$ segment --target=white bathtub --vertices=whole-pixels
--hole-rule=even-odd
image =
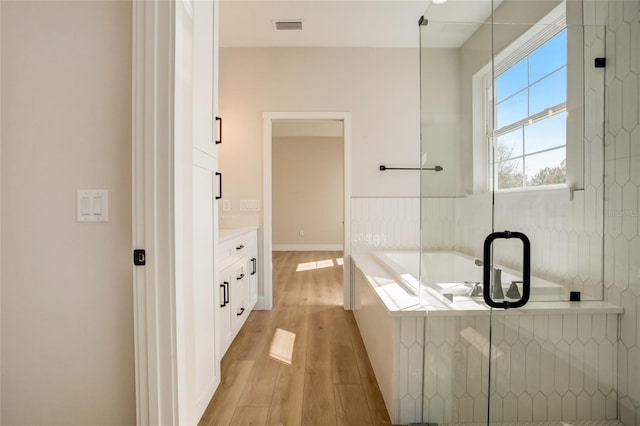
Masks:
[[[475,264],[476,258],[457,252],[422,252],[422,290],[442,301],[449,303],[464,303],[472,301],[468,295],[471,291],[473,283],[482,283],[483,268]],[[419,251],[387,251],[374,253],[376,258],[382,265],[393,273],[399,283],[403,285],[411,294],[418,295],[421,256]],[[563,286],[537,277],[531,276],[531,284],[530,301],[569,301],[569,291]],[[506,295],[510,285],[513,281],[523,281],[520,272],[501,267],[503,292]],[[481,301],[482,297],[472,299],[476,302]],[[521,284],[517,285],[521,292]]]

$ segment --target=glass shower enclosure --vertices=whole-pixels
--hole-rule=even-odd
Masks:
[[[430,3],[420,21],[421,115],[421,222],[420,295],[425,311],[421,390],[406,401],[422,424],[486,424],[616,420],[617,414],[616,374],[619,309],[604,302],[605,93],[607,32],[605,26],[607,9],[592,2],[573,1],[451,0],[440,4]]]

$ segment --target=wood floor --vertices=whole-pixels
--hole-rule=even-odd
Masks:
[[[273,252],[273,311],[253,311],[222,361],[222,380],[199,425],[321,425],[391,425],[390,420],[352,313],[343,309],[342,268],[342,252]],[[269,358],[269,347],[277,327],[296,334],[291,366]]]

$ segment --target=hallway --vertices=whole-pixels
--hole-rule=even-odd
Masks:
[[[201,426],[216,425],[391,425],[389,418],[352,313],[342,308],[342,252],[273,252],[273,270],[274,306],[272,311],[254,311],[222,360],[222,381],[200,423]],[[269,345],[277,327],[296,334],[291,366],[269,359]]]

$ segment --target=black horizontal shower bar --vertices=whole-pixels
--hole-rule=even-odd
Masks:
[[[384,165],[380,165],[379,168],[380,171],[393,170],[419,170],[432,171],[439,172],[443,170],[443,167],[437,165],[433,167],[423,168],[415,168],[393,167],[388,167]]]

